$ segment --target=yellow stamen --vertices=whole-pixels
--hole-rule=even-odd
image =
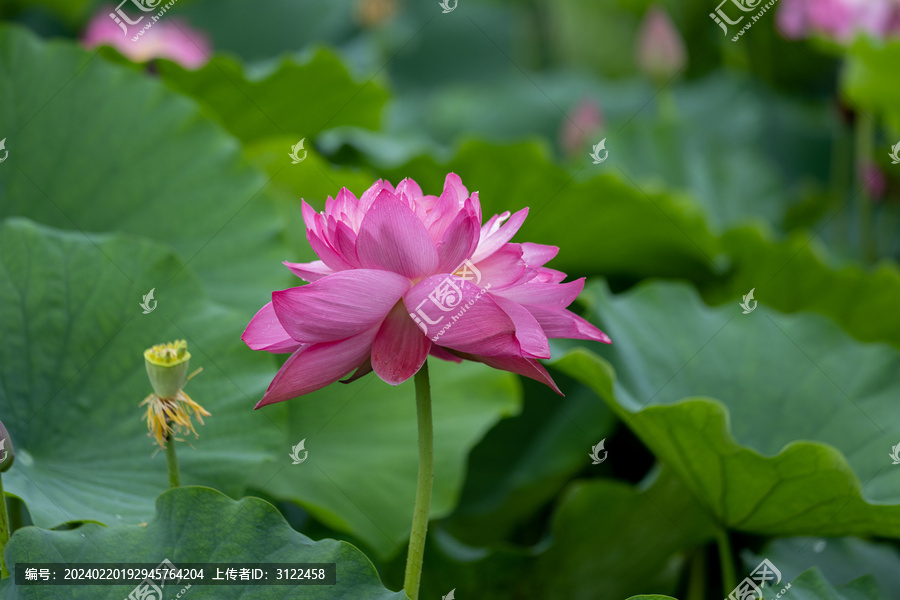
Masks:
[[[203,416],[212,416],[203,407],[194,401],[183,391],[179,391],[175,398],[161,398],[155,394],[150,394],[140,405],[147,405],[147,410],[144,418],[148,424],[149,434],[161,448],[165,448],[167,442],[172,440],[175,435],[183,435],[191,433],[198,437],[191,418],[191,411],[202,426],[204,424]]]

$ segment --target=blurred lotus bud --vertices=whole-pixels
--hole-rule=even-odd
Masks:
[[[686,65],[687,59],[686,51],[683,39],[674,24],[665,10],[657,6],[651,6],[646,15],[641,25],[637,40],[636,55],[638,65],[643,72],[656,81],[665,82],[672,78]]]
[[[118,17],[119,11],[111,6],[101,7],[88,24],[82,36],[82,45],[89,49],[103,45],[111,46],[131,61],[141,63],[157,58],[169,59],[189,69],[196,69],[206,64],[212,51],[210,42],[205,33],[190,26],[187,22],[164,14],[155,21],[151,21],[156,15],[148,15],[138,19],[141,13],[129,4],[123,11],[129,9],[135,12],[130,16],[140,22],[129,26],[123,19]]]
[[[191,356],[187,349],[187,343],[183,339],[178,341],[155,345],[144,352],[145,364],[149,379],[156,395],[161,398],[170,399],[175,398],[186,382],[189,363]]]
[[[885,175],[875,162],[870,161],[860,166],[858,175],[866,192],[868,198],[876,202],[880,202],[884,197],[887,187],[887,181]]]
[[[591,135],[603,128],[605,123],[600,104],[590,99],[584,99],[568,113],[562,123],[559,132],[559,144],[564,156],[574,156],[581,152],[587,145]]]
[[[5,472],[11,467],[14,461],[14,451],[12,442],[4,425],[0,421],[0,472]]]

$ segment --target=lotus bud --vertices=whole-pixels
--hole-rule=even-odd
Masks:
[[[885,175],[876,163],[868,161],[860,166],[858,175],[861,180],[868,197],[875,202],[879,202],[883,199],[887,189],[887,181]]]
[[[0,421],[0,472],[6,472],[12,465],[14,461],[14,452],[13,445],[7,430],[4,425]]]
[[[564,156],[574,156],[584,150],[591,135],[604,127],[604,117],[599,103],[590,99],[583,99],[577,106],[566,115],[559,132],[559,143]]]
[[[638,35],[636,50],[637,62],[642,71],[657,82],[664,83],[676,75],[685,65],[687,61],[686,51],[683,39],[666,11],[658,6],[652,6],[648,11],[641,25]]]

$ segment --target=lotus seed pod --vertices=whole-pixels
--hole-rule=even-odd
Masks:
[[[14,451],[12,442],[8,433],[4,425],[0,421],[0,472],[5,472],[11,467],[14,461]]]
[[[164,399],[171,399],[176,397],[186,382],[191,355],[187,350],[187,344],[185,340],[176,340],[178,341],[155,345],[144,352],[145,364],[149,379],[156,395]]]

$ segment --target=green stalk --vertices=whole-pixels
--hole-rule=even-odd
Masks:
[[[671,90],[666,84],[668,82],[661,82],[658,86],[660,90],[657,96],[658,112],[661,121],[667,125],[672,125],[678,121],[678,110],[674,95]]]
[[[19,500],[9,501],[8,510],[9,512],[10,536],[23,526],[22,509],[22,502]]]
[[[705,549],[701,548],[694,552],[692,557],[689,569],[688,587],[686,593],[686,600],[704,600],[705,596],[706,562]]]
[[[415,376],[416,403],[417,407],[419,460],[416,495],[404,582],[404,588],[408,597],[412,600],[418,600],[432,492],[434,473],[433,431],[430,386],[427,360]]]
[[[877,259],[877,250],[872,212],[872,200],[866,187],[866,166],[872,163],[875,128],[874,124],[866,114],[859,112],[856,116],[856,154],[857,176],[863,185],[857,203],[860,241],[862,250],[863,260],[868,263],[874,263]]]
[[[732,556],[732,552],[727,529],[725,527],[717,528],[716,536],[719,550],[720,561],[720,565],[724,590],[724,596],[727,597],[733,591],[737,584]]]
[[[171,488],[175,488],[180,487],[180,476],[178,464],[175,447],[175,443],[174,439],[168,438],[166,440],[166,453],[170,487]]]
[[[848,149],[852,145],[851,141],[852,133],[848,131],[844,124],[839,122],[836,126],[835,136],[832,144],[830,193],[838,203],[837,209],[840,209],[840,200],[845,198],[852,192],[853,170],[853,159],[848,154]],[[840,241],[844,251],[850,253],[853,247],[852,218],[845,218],[839,229]]]
[[[0,478],[0,504],[3,504],[0,508],[0,578],[7,578],[10,574],[7,568],[5,560],[5,548],[8,542],[10,535],[9,516],[8,516],[6,499],[2,484],[2,478]]]

